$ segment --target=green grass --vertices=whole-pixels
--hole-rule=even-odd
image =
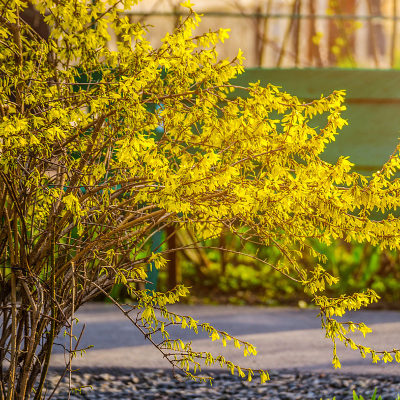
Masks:
[[[377,397],[377,389],[375,389],[373,394],[371,398],[371,400],[382,400],[382,396]],[[357,395],[353,389],[353,400],[365,400],[363,396],[360,395],[360,396]],[[400,395],[397,395],[396,399],[393,400],[400,400]]]
[[[357,395],[355,391],[353,389],[353,400],[368,400],[361,395]],[[374,392],[370,400],[382,400],[382,396],[377,397],[377,389],[375,388]],[[400,395],[398,394],[396,398],[393,398],[393,400],[400,400]],[[328,400],[336,400],[336,397],[331,398],[333,399],[325,399]],[[322,400],[322,399],[323,398],[319,399]]]

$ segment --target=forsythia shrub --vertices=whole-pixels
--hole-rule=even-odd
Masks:
[[[130,23],[122,11],[132,8],[134,1],[33,0],[50,29],[50,39],[44,40],[20,17],[28,2],[21,0],[1,1],[0,6],[0,301],[2,333],[0,338],[1,398],[41,398],[54,339],[64,328],[71,339],[66,368],[70,373],[73,359],[79,349],[79,339],[72,334],[77,309],[100,293],[107,293],[115,282],[122,282],[138,299],[137,303],[121,310],[173,365],[193,379],[208,379],[197,375],[203,362],[209,365],[216,363],[251,380],[254,371],[235,365],[221,356],[192,349],[192,345],[170,337],[168,330],[170,324],[208,333],[211,339],[243,349],[245,355],[257,353],[253,346],[202,322],[168,311],[168,305],[176,302],[188,292],[182,285],[164,294],[139,289],[150,263],[161,269],[173,248],[159,253],[146,253],[153,234],[170,225],[191,230],[200,244],[227,229],[245,241],[253,241],[275,247],[283,256],[273,267],[285,278],[299,281],[320,310],[322,327],[333,344],[333,365],[340,366],[335,350],[338,339],[374,362],[400,360],[400,350],[378,351],[354,342],[348,333],[357,330],[365,334],[371,330],[362,323],[339,322],[334,318],[378,300],[377,294],[371,290],[337,298],[323,296],[325,286],[337,281],[318,264],[323,257],[307,244],[310,237],[327,244],[337,238],[378,244],[383,248],[400,248],[399,220],[391,215],[379,221],[369,218],[372,209],[387,210],[399,206],[400,181],[390,178],[400,165],[398,148],[381,170],[368,179],[351,172],[352,163],[343,157],[332,166],[318,157],[346,122],[342,118],[344,91],[339,91],[306,104],[273,86],[256,83],[245,89],[249,97],[230,100],[226,95],[236,89],[229,81],[243,71],[241,51],[233,61],[219,60],[214,46],[228,36],[225,29],[198,36],[192,35],[200,20],[188,2],[189,16],[155,50],[146,39],[146,26]],[[315,257],[315,267],[307,269],[297,261],[304,249]],[[326,115],[326,125],[320,129],[312,128],[312,118],[320,113]],[[116,52],[106,48],[112,30],[118,39]],[[258,371],[262,382],[268,379],[267,371]]]

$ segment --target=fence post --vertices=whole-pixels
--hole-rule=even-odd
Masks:
[[[148,284],[147,282],[144,289],[155,291],[157,290],[157,286],[159,270],[155,266],[155,261],[152,261],[149,269],[147,278]],[[153,234],[151,241],[151,253],[157,253],[162,251],[163,235],[163,231],[159,230]]]
[[[178,276],[179,268],[177,259],[177,255],[175,250],[177,246],[177,241],[176,237],[175,226],[169,225],[166,229],[167,240],[168,250],[172,250],[168,255],[168,268],[167,266],[168,274],[168,290],[172,289],[177,285],[178,281]]]

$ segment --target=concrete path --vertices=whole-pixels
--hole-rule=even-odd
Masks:
[[[208,322],[217,328],[248,341],[257,347],[258,355],[254,357],[243,357],[243,353],[230,345],[223,349],[221,342],[213,342],[204,334],[195,335],[187,330],[176,331],[182,339],[189,339],[193,341],[193,349],[211,351],[216,354],[222,354],[232,361],[246,367],[274,370],[295,368],[304,371],[336,372],[362,374],[381,374],[400,375],[400,364],[372,364],[370,359],[363,360],[358,351],[354,351],[341,345],[337,348],[343,368],[336,370],[331,365],[332,348],[331,342],[325,338],[317,316],[318,310],[286,308],[268,308],[241,306],[175,306],[170,309],[184,315],[189,315],[203,322]],[[89,304],[77,314],[79,321],[75,332],[79,332],[79,328],[86,324],[85,332],[81,342],[82,347],[94,345],[83,357],[78,356],[72,366],[84,369],[98,369],[169,368],[169,364],[163,360],[159,351],[146,341],[141,334],[113,305],[103,304]],[[360,311],[349,315],[348,320],[364,322],[373,329],[373,333],[367,335],[366,339],[357,336],[358,340],[369,346],[379,349],[387,349],[400,348],[400,311]],[[56,346],[51,363],[52,367],[63,367],[64,363],[64,356],[61,348]],[[66,339],[58,338],[59,343]]]

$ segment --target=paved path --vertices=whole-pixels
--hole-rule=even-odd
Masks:
[[[256,357],[243,357],[242,352],[230,346],[223,348],[221,342],[213,342],[204,335],[193,335],[187,330],[178,330],[181,337],[193,340],[193,349],[212,351],[216,354],[224,354],[226,358],[243,366],[273,370],[294,368],[304,371],[317,371],[334,372],[331,362],[332,349],[330,340],[325,339],[323,332],[320,328],[317,310],[286,308],[271,308],[224,306],[174,306],[171,310],[212,324],[217,328],[228,332],[252,343],[257,347],[258,353]],[[103,304],[90,304],[78,313],[79,323],[77,328],[86,324],[85,334],[81,342],[82,346],[95,345],[82,358],[78,356],[73,365],[84,369],[169,368],[169,364],[160,357],[160,353],[143,339],[140,333],[113,305]],[[365,322],[374,332],[368,335],[363,344],[380,349],[400,348],[400,311],[361,311],[349,315],[349,320]],[[343,369],[335,371],[362,374],[393,374],[400,375],[400,364],[373,364],[368,360],[362,359],[358,352],[340,345],[338,351]],[[60,367],[64,365],[64,357],[59,346],[52,356],[52,367]]]

